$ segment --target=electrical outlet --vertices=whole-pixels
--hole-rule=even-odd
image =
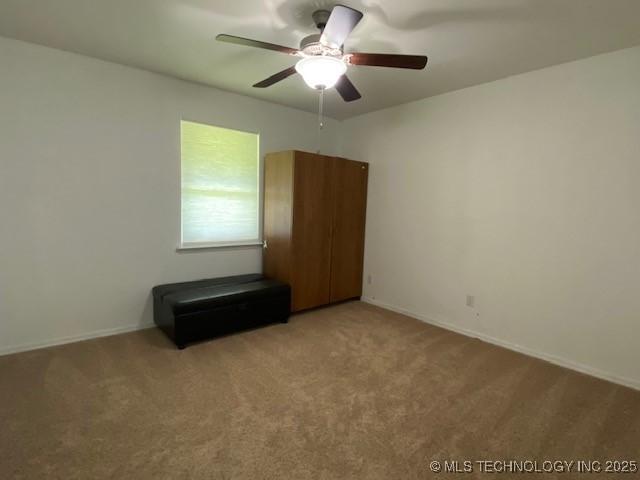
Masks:
[[[372,275],[367,275],[367,284],[370,285],[372,284]]]
[[[466,305],[469,307],[473,308],[475,305],[475,296],[469,295],[467,295],[466,298]]]

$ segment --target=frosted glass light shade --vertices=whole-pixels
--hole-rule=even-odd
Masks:
[[[334,86],[340,77],[346,72],[347,68],[346,64],[338,58],[326,56],[314,56],[302,59],[295,66],[297,72],[301,74],[304,80],[311,88],[318,89],[328,89]]]

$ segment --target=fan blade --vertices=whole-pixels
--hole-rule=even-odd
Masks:
[[[425,68],[428,58],[425,56],[388,54],[364,53],[353,53],[345,56],[347,62],[353,65],[378,66],[383,67],[414,69],[420,70]]]
[[[258,88],[265,88],[270,86],[280,81],[285,79],[294,74],[297,73],[295,67],[290,67],[273,75],[264,80],[253,85],[253,87]]]
[[[350,102],[361,98],[361,95],[353,84],[346,75],[343,75],[338,81],[335,86],[336,89],[341,96],[346,102]]]
[[[296,49],[265,42],[255,40],[226,34],[220,34],[216,36],[216,40],[228,43],[271,50],[292,55],[296,55],[300,52]]]
[[[325,27],[322,32],[320,42],[325,45],[335,48],[341,48],[348,36],[363,17],[362,12],[356,10],[342,5],[336,5],[333,9]]]

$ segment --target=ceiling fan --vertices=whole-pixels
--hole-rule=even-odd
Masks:
[[[426,67],[427,56],[369,53],[344,53],[343,47],[346,39],[363,17],[363,12],[338,4],[330,12],[326,10],[316,10],[312,16],[315,24],[320,30],[320,34],[314,34],[303,38],[298,49],[231,35],[221,34],[215,38],[219,41],[275,51],[302,58],[295,65],[277,73],[253,85],[257,88],[266,88],[298,72],[310,87],[319,90],[329,89],[334,86],[343,99],[349,103],[362,97],[346,74],[348,66],[357,65],[413,69],[420,70]]]

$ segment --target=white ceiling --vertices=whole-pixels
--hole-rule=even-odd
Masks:
[[[344,4],[365,12],[364,18],[345,45],[345,51],[421,54],[429,55],[429,64],[424,72],[370,67],[350,67],[349,76],[363,95],[363,99],[347,104],[332,90],[326,96],[326,114],[339,119],[548,66],[640,44],[640,0],[398,0],[392,1],[344,0]],[[252,84],[294,63],[295,58],[280,53],[215,42],[217,33],[227,33],[295,47],[304,36],[316,32],[310,13],[319,8],[330,8],[337,2],[318,0],[0,0],[0,35],[49,46],[157,72],[313,112],[317,110],[317,95],[295,75],[267,89],[253,89]]]

